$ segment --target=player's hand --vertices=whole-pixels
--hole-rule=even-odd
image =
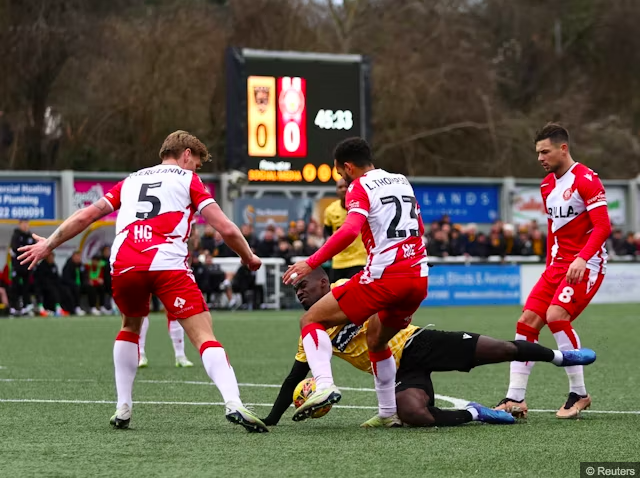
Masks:
[[[22,253],[17,258],[21,265],[30,264],[28,268],[30,270],[34,269],[38,264],[52,252],[49,246],[48,246],[46,238],[37,235],[33,232],[32,237],[36,242],[33,244],[21,247],[17,250]]]
[[[577,257],[572,263],[567,271],[566,280],[568,284],[572,285],[580,283],[584,275],[586,268],[587,263],[582,257]]]
[[[308,265],[306,261],[299,261],[288,268],[283,277],[283,284],[290,285],[301,280],[310,273],[313,269]]]
[[[241,260],[241,263],[246,266],[249,270],[253,271],[257,271],[261,266],[262,262],[260,258],[254,254],[253,253],[249,260]]]

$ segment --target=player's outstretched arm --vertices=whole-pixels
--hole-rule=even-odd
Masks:
[[[212,203],[201,209],[201,214],[210,226],[215,228],[221,235],[225,243],[241,258],[242,262],[252,270],[257,270],[261,264],[260,260],[254,255],[247,241],[237,226],[230,220],[216,203]]]
[[[267,417],[262,421],[269,426],[276,425],[282,416],[291,404],[294,391],[299,383],[306,378],[310,368],[307,362],[301,362],[296,359],[290,373],[284,381],[272,409]]]
[[[83,231],[90,225],[113,211],[112,207],[105,200],[101,199],[91,205],[75,212],[69,217],[47,238],[42,237],[35,234],[32,235],[36,241],[34,244],[22,247],[18,250],[21,254],[18,258],[21,264],[29,264],[29,270],[34,269],[41,260],[42,260],[60,245],[71,239]]]
[[[346,248],[358,237],[362,226],[366,222],[366,217],[358,213],[348,214],[345,222],[326,242],[320,249],[305,261],[300,261],[290,266],[286,271],[283,277],[284,284],[289,285],[302,280],[305,276]]]

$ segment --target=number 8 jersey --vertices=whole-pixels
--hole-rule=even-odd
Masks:
[[[384,277],[428,277],[427,255],[422,239],[424,228],[416,198],[412,187],[404,175],[390,173],[380,169],[370,171],[353,181],[348,188],[346,196],[346,208],[349,214],[363,214],[367,219],[361,230],[363,242],[368,253],[368,259],[361,280],[366,282]]]
[[[159,165],[135,172],[112,188],[103,198],[114,210],[119,210],[116,222],[116,236],[112,247],[110,259],[112,274],[116,275],[131,271],[187,270],[188,249],[187,244],[190,234],[194,214],[201,211],[204,207],[215,202],[197,174],[174,165]]]

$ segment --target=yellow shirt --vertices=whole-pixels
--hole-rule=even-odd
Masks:
[[[332,261],[332,269],[344,269],[357,266],[365,266],[367,258],[367,254],[360,234],[349,247],[335,256]],[[327,207],[324,214],[324,226],[331,226],[334,234],[338,230],[345,221],[347,216],[347,211],[341,205],[341,200],[336,200]]]
[[[327,329],[327,332],[331,339],[334,355],[346,361],[356,368],[365,372],[372,373],[366,338],[366,334],[368,323],[367,321],[363,326],[358,326],[352,323]],[[389,342],[389,346],[395,359],[397,368],[399,367],[404,348],[407,341],[420,327],[410,325],[397,333]],[[300,362],[307,362],[307,360],[303,346],[301,337],[299,337],[298,350],[295,359]],[[343,279],[332,284],[332,287],[340,285],[348,280]]]

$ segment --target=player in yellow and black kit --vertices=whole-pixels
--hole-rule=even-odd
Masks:
[[[551,362],[559,366],[566,366],[570,364],[585,365],[595,360],[595,354],[587,349],[566,351],[551,350],[538,344],[525,341],[502,341],[470,332],[448,332],[424,329],[411,325],[396,334],[388,344],[397,363],[396,390],[397,413],[403,423],[412,426],[453,426],[476,420],[488,423],[505,424],[514,423],[514,419],[509,413],[493,410],[471,402],[465,410],[442,410],[434,406],[434,393],[431,377],[431,372],[448,371],[458,371],[467,372],[478,365],[516,361],[530,361]],[[365,372],[372,373],[366,338],[369,321],[360,327],[351,323],[327,329],[333,348],[333,354]],[[276,425],[291,403],[294,389],[307,375],[310,369],[299,337],[299,346],[291,372],[284,382],[270,414],[262,421],[267,425]],[[298,299],[306,310],[331,290],[327,274],[318,267],[296,285]],[[376,415],[361,427],[376,427],[381,425]],[[331,286],[339,285],[346,280],[341,280]]]
[[[340,279],[350,279],[364,268],[367,258],[367,253],[362,241],[361,234],[347,248],[333,257],[331,279],[334,282]],[[336,185],[336,191],[339,199],[330,204],[326,209],[324,215],[324,234],[326,238],[332,235],[342,226],[346,219],[347,213],[345,202],[347,187],[344,179],[340,179]]]

